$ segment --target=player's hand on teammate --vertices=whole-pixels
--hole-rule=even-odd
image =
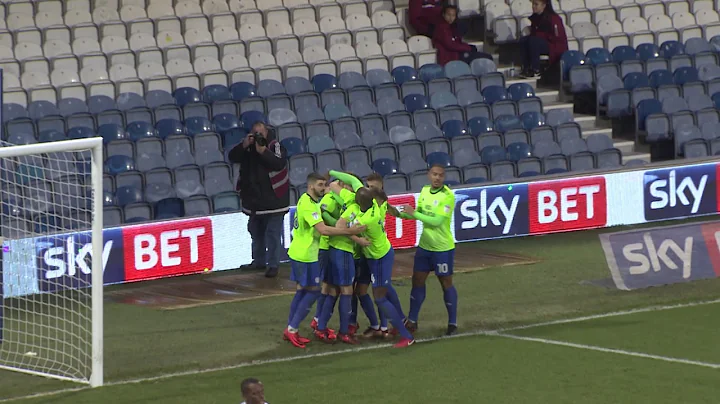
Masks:
[[[408,204],[405,204],[400,206],[401,208],[400,210],[405,213],[412,216],[415,212],[415,208],[412,206]]]
[[[365,238],[361,237],[360,237],[356,239],[355,242],[362,247],[369,247],[371,244],[371,242]]]
[[[353,226],[348,228],[348,231],[349,229],[351,235],[355,235],[359,234],[363,232],[367,229],[367,226]]]

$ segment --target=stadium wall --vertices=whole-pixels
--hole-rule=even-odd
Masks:
[[[714,214],[720,211],[720,188],[716,185],[720,175],[720,162],[705,162],[687,165],[618,172],[530,182],[455,189],[456,205],[451,225],[455,240],[462,242],[636,224]],[[103,250],[104,282],[108,285],[214,271],[230,270],[251,262],[251,240],[247,228],[247,217],[242,212],[204,217],[190,218],[105,229]],[[5,241],[3,245],[3,290],[5,298],[70,289],[89,284],[90,232],[80,232]],[[388,217],[386,229],[393,246],[397,248],[409,248],[417,246],[423,223]],[[285,217],[283,243],[286,250],[291,239],[291,225],[295,213],[294,206]],[[417,194],[390,196],[391,204],[415,204]]]

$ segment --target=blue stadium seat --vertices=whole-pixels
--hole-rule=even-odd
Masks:
[[[461,88],[457,93],[458,104],[461,106],[467,106],[472,104],[485,102],[481,93],[477,89],[473,88]]]
[[[485,147],[492,146],[503,146],[503,138],[501,134],[494,132],[483,134],[477,137],[477,150],[482,151]]]
[[[329,104],[325,106],[324,111],[325,119],[331,122],[339,119],[349,117],[353,117],[348,107],[343,104]]]
[[[494,127],[496,131],[503,133],[515,129],[523,129],[523,124],[519,117],[514,115],[501,115],[496,118],[494,123]]]
[[[532,156],[531,146],[529,144],[520,142],[516,142],[508,145],[506,149],[507,151],[507,158],[512,161],[517,162],[522,159],[527,158]]]
[[[447,153],[441,152],[434,152],[427,155],[426,159],[428,167],[432,167],[434,165],[441,165],[445,167],[449,167],[453,165],[452,164],[450,157]]]
[[[232,84],[230,88],[231,98],[236,101],[241,101],[247,98],[253,97],[257,96],[256,88],[254,84],[246,82],[239,82]]]
[[[660,57],[660,50],[658,46],[654,44],[650,43],[639,44],[636,49],[639,59],[645,61],[656,58]]]
[[[180,135],[185,134],[185,129],[183,125],[179,120],[175,119],[168,118],[166,119],[162,119],[157,122],[155,127],[157,131],[158,137],[165,138],[171,135]]]
[[[213,205],[213,213],[218,213],[235,212],[240,210],[241,206],[239,196],[236,191],[229,191],[227,192],[220,193],[212,197]]]
[[[30,119],[37,120],[50,116],[60,115],[60,112],[56,106],[52,103],[48,101],[42,100],[40,101],[34,101],[29,104],[28,109],[28,114]]]
[[[494,127],[493,123],[489,118],[483,117],[477,117],[469,120],[468,125],[469,131],[471,135],[478,136],[481,134],[490,132],[494,131]]]
[[[130,110],[136,108],[145,108],[146,104],[145,99],[140,95],[136,93],[122,93],[117,97],[116,102],[119,110],[124,111]]]
[[[531,97],[535,97],[535,92],[530,84],[526,83],[516,83],[509,86],[507,90],[510,100],[517,101]]]
[[[63,98],[58,103],[58,108],[62,116],[66,117],[75,114],[88,113],[88,108],[84,101],[77,98]]]
[[[258,111],[247,111],[242,113],[240,119],[242,123],[242,128],[247,131],[251,130],[253,125],[257,122],[262,122],[267,123],[267,119],[263,113]]]
[[[376,114],[378,113],[378,109],[371,101],[363,100],[358,100],[351,103],[351,108],[352,116],[358,118],[369,115]]]
[[[604,48],[593,48],[587,51],[586,56],[587,62],[595,66],[605,63],[610,63],[612,59],[610,52]]]
[[[626,75],[623,80],[624,84],[624,88],[631,91],[637,88],[648,87],[650,86],[650,82],[648,77],[645,73],[641,72],[631,72]]]
[[[506,91],[504,87],[496,86],[488,86],[482,90],[482,94],[485,100],[488,104],[492,104],[499,101],[507,100],[508,96]]]
[[[97,136],[96,132],[92,128],[81,126],[76,126],[78,127],[73,127],[68,130],[67,135],[68,139],[79,139],[93,137]]]
[[[420,69],[418,73],[421,80],[426,83],[432,80],[438,79],[445,78],[445,73],[444,69],[441,65],[437,64],[424,64]]]
[[[285,80],[285,87],[287,94],[291,95],[291,96],[305,92],[310,92],[314,91],[312,85],[309,80],[303,77],[290,77]]]
[[[165,105],[175,105],[175,100],[169,92],[162,90],[150,90],[145,94],[146,106],[153,109]]]
[[[522,125],[525,130],[530,131],[535,128],[545,125],[545,119],[544,115],[540,112],[534,111],[530,111],[522,114],[520,118]]]
[[[479,58],[472,61],[470,66],[473,75],[479,77],[496,72],[497,68],[493,60],[483,58]]]
[[[3,123],[13,120],[17,119],[28,118],[28,112],[26,108],[19,104],[13,103],[4,103],[2,107],[2,117]]]
[[[456,61],[451,61],[445,64],[444,69],[444,76],[448,78],[453,79],[465,76],[471,76],[472,72],[469,65],[463,61],[455,60]]]
[[[662,43],[659,48],[659,55],[664,58],[669,59],[677,55],[684,54],[684,47],[682,43],[673,40],[669,40]]]
[[[354,72],[344,72],[339,75],[338,82],[341,89],[347,90],[358,87],[368,86],[366,79],[360,73]]]
[[[686,67],[681,67],[675,70],[673,74],[673,80],[676,85],[683,85],[690,82],[695,82],[699,80],[698,72],[696,68],[692,67],[684,66]]]
[[[119,155],[115,155],[107,158],[105,162],[105,171],[113,175],[128,171],[132,171],[135,170],[135,164],[132,158],[125,156]]]
[[[222,133],[235,129],[240,129],[241,123],[237,116],[232,114],[221,114],[214,117],[212,122],[217,132]]]
[[[356,133],[346,132],[335,132],[335,144],[339,150],[343,150],[358,146],[362,146],[362,141],[360,137]]]
[[[258,96],[264,98],[280,94],[286,94],[285,87],[279,82],[275,80],[269,79],[262,79],[258,84],[256,90]]]
[[[458,101],[454,94],[449,91],[439,91],[431,94],[431,104],[432,108],[438,110],[445,107],[451,106],[458,105]]]
[[[429,101],[426,96],[419,94],[412,94],[405,96],[403,101],[405,105],[406,110],[411,113],[412,113],[418,110],[430,108]]]
[[[372,166],[373,171],[378,173],[383,176],[386,176],[392,174],[396,174],[400,171],[396,161],[386,158],[376,159],[378,160],[373,161]]]
[[[99,126],[98,131],[98,135],[102,137],[105,144],[115,140],[122,140],[126,139],[126,133],[124,129],[120,126],[116,124],[108,123],[110,124],[104,124]]]
[[[312,123],[311,122],[325,119],[325,115],[321,109],[315,105],[302,105],[297,107],[296,111],[298,122],[302,124]]]
[[[155,219],[169,219],[183,217],[185,216],[184,205],[183,200],[179,198],[167,198],[157,202],[155,205],[154,214]]]
[[[192,117],[185,120],[185,131],[189,136],[193,136],[202,133],[213,132],[213,126],[210,120],[204,117]]]
[[[635,60],[638,59],[638,55],[635,49],[630,46],[624,45],[615,47],[612,51],[612,62],[619,64],[625,61]]]
[[[685,43],[685,50],[686,54],[690,55],[694,55],[707,52],[713,52],[713,48],[707,40],[703,38],[699,37],[689,38]]]
[[[393,78],[391,74],[387,70],[381,69],[371,69],[366,72],[366,79],[369,86],[373,88],[381,86],[381,85],[393,83]]]
[[[323,74],[317,74],[311,78],[311,83],[312,81],[314,91],[321,94],[323,92],[327,90],[337,88],[337,81],[336,77],[329,74],[321,73]]]
[[[56,141],[67,140],[65,133],[55,130],[49,130],[39,132],[38,141],[42,143],[45,142],[52,142]]]
[[[221,101],[230,100],[231,98],[230,90],[226,85],[215,84],[204,87],[202,93],[202,98],[205,103],[213,103],[217,101]]]
[[[468,129],[464,122],[459,120],[448,120],[442,124],[442,132],[445,138],[451,138],[468,134]]]
[[[420,78],[417,72],[414,68],[407,66],[398,66],[393,69],[391,73],[394,81],[398,86],[402,86],[405,82],[417,80]]]
[[[483,164],[492,164],[506,159],[506,153],[505,149],[501,146],[487,146],[482,149],[480,153],[481,159]]]
[[[189,104],[202,102],[201,96],[200,92],[196,89],[188,87],[182,87],[175,90],[173,94],[174,97],[178,106],[183,107]]]
[[[569,80],[569,74],[572,67],[575,66],[581,65],[585,63],[584,56],[581,52],[577,51],[565,51],[561,57],[562,75],[563,80],[565,81]]]
[[[135,141],[145,138],[152,137],[156,137],[157,133],[154,127],[148,122],[132,122],[127,125],[126,131],[128,135],[130,140]]]
[[[392,97],[388,97],[377,100],[378,112],[382,115],[388,115],[394,112],[400,111],[404,111],[405,109],[403,102],[396,98]]]
[[[122,186],[117,189],[115,194],[117,203],[118,206],[123,207],[129,204],[134,203],[143,202],[143,196],[141,190],[135,187],[131,186]]]
[[[302,139],[296,138],[287,138],[280,141],[281,145],[286,149],[288,158],[294,155],[299,154],[306,153],[307,151],[305,143]]]

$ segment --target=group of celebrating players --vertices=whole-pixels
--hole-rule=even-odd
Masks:
[[[298,199],[293,225],[293,237],[288,252],[291,262],[291,278],[298,286],[291,304],[287,327],[282,337],[297,348],[304,348],[311,340],[300,335],[299,327],[317,302],[317,310],[311,324],[315,338],[326,343],[340,342],[358,345],[357,334],[359,327],[357,316],[358,302],[369,322],[369,326],[361,335],[365,338],[392,338],[399,334],[401,338],[394,346],[402,349],[413,344],[420,310],[426,295],[425,283],[430,272],[435,271],[444,292],[444,299],[448,314],[447,336],[456,333],[458,295],[452,281],[455,244],[450,228],[455,201],[454,193],[444,184],[445,170],[440,165],[431,167],[428,173],[430,184],[423,188],[417,201],[417,206],[404,205],[397,208],[389,204],[383,188],[382,177],[376,174],[369,176],[366,184],[352,174],[334,171],[328,174],[335,180],[328,183],[328,179],[316,173],[310,174],[307,179],[307,192]],[[392,282],[394,251],[385,231],[385,219],[387,214],[407,220],[420,220],[424,225],[414,260],[409,314],[405,315]],[[337,333],[327,326],[338,300],[340,326]],[[367,290],[371,284],[378,315]],[[393,327],[388,330],[388,319]]]

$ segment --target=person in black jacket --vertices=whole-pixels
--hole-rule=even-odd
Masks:
[[[274,137],[265,123],[257,121],[241,144],[234,147],[229,154],[230,161],[240,164],[240,177],[237,185],[242,201],[242,211],[249,216],[248,229],[252,239],[252,264],[244,265],[239,269],[267,269],[265,276],[271,278],[277,276],[280,256],[284,214],[289,211],[289,177],[286,151]]]

